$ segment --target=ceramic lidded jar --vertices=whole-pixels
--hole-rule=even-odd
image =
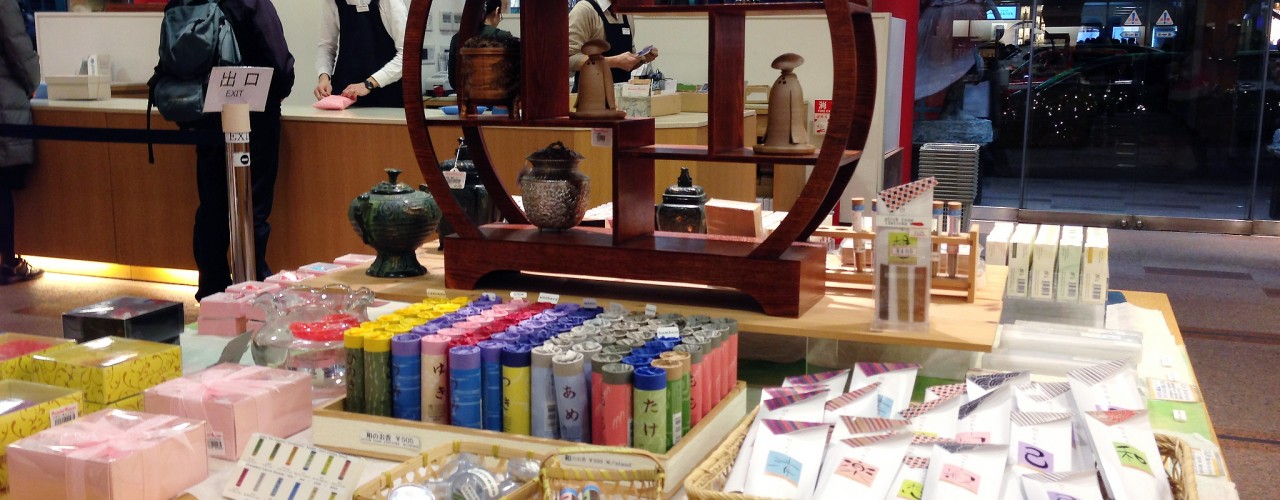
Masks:
[[[426,268],[419,263],[415,255],[416,251],[436,230],[442,217],[442,212],[424,185],[418,190],[397,181],[400,170],[387,168],[388,180],[378,184],[369,191],[356,197],[349,206],[348,215],[353,227],[365,243],[376,249],[377,257],[365,273],[370,276],[394,278],[419,276],[427,273]]]
[[[578,166],[584,157],[558,141],[531,154],[526,158],[531,166],[522,171],[518,180],[522,192],[523,208],[530,223],[544,230],[567,230],[579,224],[585,216],[590,188],[589,177],[579,171]]]
[[[478,225],[487,224],[498,220],[497,214],[490,197],[471,158],[468,148],[463,138],[459,138],[455,156],[440,163],[440,170],[446,172],[455,170],[465,173],[465,183],[463,188],[450,188],[454,197],[472,223]],[[440,222],[439,231],[441,236],[439,248],[443,249],[445,236],[455,232],[448,220],[444,219]]]
[[[693,233],[707,233],[705,206],[707,197],[702,187],[695,185],[687,167],[681,167],[681,173],[676,184],[669,187],[664,193],[662,204],[657,208],[656,225],[658,230],[663,231]]]

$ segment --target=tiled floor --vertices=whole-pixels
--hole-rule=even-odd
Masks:
[[[1112,231],[1112,288],[1168,293],[1184,336],[1229,467],[1243,499],[1278,498],[1271,484],[1280,455],[1280,420],[1274,416],[1280,405],[1280,371],[1274,368],[1280,357],[1280,264],[1280,239],[1273,238],[1131,231]],[[0,330],[56,335],[61,332],[60,312],[122,294],[185,301],[188,321],[194,320],[193,287],[166,285],[60,275],[50,275],[36,282],[0,288]],[[804,352],[803,343],[795,348],[797,356]]]

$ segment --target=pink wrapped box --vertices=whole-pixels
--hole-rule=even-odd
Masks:
[[[51,500],[61,499],[76,500],[100,499],[167,500],[206,479],[209,474],[204,422],[171,416],[118,410],[105,410],[47,430],[10,445],[8,455],[11,481],[10,494],[12,498]]]
[[[269,277],[265,280],[267,283],[285,286],[289,286],[313,277],[315,276],[314,274],[297,271],[283,271]]]
[[[317,275],[325,275],[348,268],[348,266],[336,263],[331,263],[317,262],[300,267],[297,271]]]
[[[351,254],[347,254],[336,259],[332,262],[350,267],[353,267],[372,263],[377,257],[373,255],[361,254]]]
[[[242,317],[236,318],[207,318],[202,315],[198,320],[198,334],[203,335],[235,337],[248,331],[246,319]]]
[[[243,317],[251,321],[265,322],[268,314],[264,308],[254,305],[252,301],[247,300],[241,303],[241,313]]]
[[[237,460],[254,432],[285,438],[312,426],[312,404],[311,377],[304,373],[254,366],[221,364],[182,378],[169,381],[146,390],[144,394],[144,406],[149,411],[208,421],[208,453],[213,457]]]
[[[199,314],[201,319],[208,318],[213,319],[234,318],[238,318],[242,317],[242,296],[239,294],[224,292],[220,292],[208,296],[200,300],[200,310]]]
[[[278,284],[259,281],[246,281],[227,287],[225,291],[229,293],[233,293],[241,295],[247,298],[251,298],[266,292],[274,292],[280,290],[281,286]]]

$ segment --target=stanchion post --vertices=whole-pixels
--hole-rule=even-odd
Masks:
[[[249,116],[250,108],[249,104],[227,103],[222,110],[222,126],[225,138],[229,217],[232,271],[233,282],[238,283],[255,279],[256,275],[256,259],[254,230],[251,170],[250,137],[251,130]]]

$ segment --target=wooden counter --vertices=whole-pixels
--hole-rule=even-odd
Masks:
[[[602,304],[617,302],[632,310],[641,310],[649,303],[657,305],[660,313],[700,314],[736,318],[742,331],[800,337],[832,339],[880,344],[907,345],[968,351],[990,352],[996,339],[996,329],[1002,308],[1001,294],[1008,268],[988,265],[984,285],[979,288],[976,303],[970,304],[960,297],[932,296],[930,329],[928,333],[874,332],[869,327],[874,311],[874,303],[869,291],[830,291],[810,311],[799,318],[771,317],[755,311],[754,303],[743,295],[704,287],[664,288],[660,290],[640,282],[620,283],[616,280],[593,280],[547,275],[491,275],[478,290],[446,290],[444,284],[442,255],[434,251],[419,253],[419,259],[429,270],[429,275],[406,279],[382,279],[365,276],[363,266],[312,279],[311,284],[341,283],[354,287],[368,287],[384,299],[413,302],[426,298],[429,289],[444,290],[450,296],[478,296],[482,292],[508,293],[513,290],[530,292],[530,300],[537,300],[537,292],[558,293],[561,301],[581,303],[583,297],[595,297]]]
[[[194,269],[191,242],[196,199],[193,146],[156,146],[156,165],[147,164],[147,145],[57,141],[37,141],[38,167],[32,172],[26,189],[17,192],[18,252],[28,255],[162,268]],[[280,160],[268,258],[275,269],[289,269],[353,252],[372,253],[353,232],[345,214],[351,200],[385,178],[384,168],[398,168],[406,172],[401,181],[415,185],[423,183],[404,126],[404,111],[392,108],[321,111],[308,106],[284,106]],[[518,195],[515,178],[527,154],[559,139],[588,157],[582,168],[593,180],[591,207],[611,201],[609,150],[591,146],[589,129],[522,130],[492,127],[484,131],[503,180]],[[111,99],[100,101],[34,101],[36,125],[145,129],[146,99]],[[700,162],[689,166],[711,196],[753,202],[755,195],[755,166],[704,166]],[[659,142],[706,144],[706,113],[683,113],[655,119]],[[460,131],[443,129],[431,136],[439,158],[452,157]],[[675,182],[681,162],[657,162],[655,202],[665,187]],[[152,126],[158,129],[175,128],[156,114]],[[756,126],[753,111],[743,115],[748,130]]]

